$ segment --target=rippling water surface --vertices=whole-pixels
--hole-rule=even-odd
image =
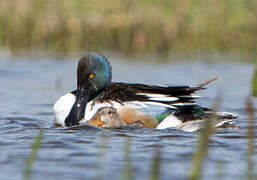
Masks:
[[[191,166],[192,155],[195,151],[199,133],[188,133],[171,129],[163,130],[134,129],[124,130],[101,130],[92,128],[72,129],[58,129],[53,127],[53,114],[52,107],[55,100],[65,93],[75,89],[76,83],[76,71],[77,61],[68,60],[62,61],[48,59],[18,60],[12,60],[3,57],[0,61],[0,168],[1,175],[0,179],[6,180],[13,179],[33,179],[37,180],[54,179],[116,179],[134,177],[134,179],[149,179],[155,169],[154,164],[159,158],[160,162],[160,179],[187,179]],[[211,106],[218,93],[222,98],[221,110],[236,112],[240,115],[237,123],[240,128],[234,129],[218,130],[212,137],[208,155],[205,161],[203,171],[203,179],[241,179],[246,177],[247,167],[246,155],[247,144],[246,135],[247,117],[244,111],[245,100],[250,91],[250,83],[253,70],[252,66],[248,64],[210,63],[188,63],[148,64],[120,61],[114,58],[111,62],[113,70],[113,81],[119,81],[149,83],[155,84],[194,85],[211,78],[218,76],[219,80],[209,85],[207,89],[198,93],[204,97],[197,101],[204,106]],[[41,144],[36,158],[30,169],[28,165],[28,160],[31,156],[33,144],[40,131],[43,133]],[[26,168],[32,170],[26,173]],[[256,161],[256,154],[253,159]]]

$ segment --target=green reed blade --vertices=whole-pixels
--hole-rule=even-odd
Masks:
[[[104,173],[107,162],[105,161],[107,161],[106,156],[107,158],[107,151],[109,148],[108,143],[109,145],[109,136],[107,135],[102,135],[100,138],[100,144],[98,149],[99,151],[98,162],[97,161],[98,167],[97,166],[98,171],[96,172],[98,172],[95,178],[95,180],[99,180],[104,179]],[[108,133],[107,130],[106,133]]]
[[[32,151],[29,157],[29,158],[26,163],[26,168],[24,172],[24,179],[31,179],[32,168],[33,164],[35,161],[37,157],[39,149],[40,149],[42,138],[43,140],[43,130],[40,130],[39,134],[38,135],[35,139],[32,147]]]
[[[196,180],[201,178],[201,174],[203,166],[205,156],[207,155],[208,148],[210,137],[213,133],[214,132],[214,128],[215,116],[213,116],[209,118],[206,124],[200,131],[200,133],[198,141],[197,149],[193,157],[192,163],[192,167],[189,175],[189,179],[192,180]],[[216,98],[216,99],[213,106],[213,110],[215,113],[220,105],[220,98]]]
[[[149,179],[154,180],[158,180],[160,179],[160,175],[161,159],[161,152],[160,147],[157,146],[155,149],[154,158],[153,156],[152,162],[153,160],[152,164],[151,173],[151,178]]]
[[[252,99],[250,98],[249,97],[246,101],[246,111],[249,119],[248,122],[248,127],[247,144],[247,176],[248,180],[253,180],[254,178],[254,166],[253,157],[255,149],[254,139],[255,129],[254,131],[255,119],[254,115],[255,117],[254,111],[255,111]]]
[[[127,137],[124,151],[125,161],[125,166],[123,171],[121,175],[121,179],[124,180],[132,180],[134,179],[134,175],[131,159],[131,138],[129,137]]]
[[[253,97],[257,97],[257,63],[256,65],[254,75],[252,81],[252,93]]]
[[[196,180],[201,178],[201,173],[203,165],[203,162],[205,157],[207,153],[209,141],[210,135],[212,134],[213,126],[211,122],[211,120],[210,119],[208,123],[206,123],[205,127],[201,130],[199,140],[198,138],[198,143],[197,150],[194,155],[193,157],[192,164],[192,168],[189,177],[190,180]]]

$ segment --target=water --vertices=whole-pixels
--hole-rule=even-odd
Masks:
[[[191,166],[192,155],[196,149],[198,134],[172,130],[151,130],[145,129],[135,130],[100,130],[91,128],[66,130],[53,128],[53,115],[52,106],[56,99],[65,93],[75,89],[76,83],[76,70],[77,62],[70,60],[61,61],[48,59],[40,60],[9,60],[3,57],[0,61],[0,155],[0,179],[6,180],[29,179],[43,180],[48,179],[113,179],[128,178],[125,172],[132,172],[135,179],[149,179],[153,173],[156,157],[160,156],[160,179],[187,179]],[[204,97],[199,100],[200,104],[210,107],[218,94],[222,99],[221,110],[236,112],[240,115],[237,122],[239,129],[218,130],[212,137],[208,155],[205,161],[203,169],[203,179],[241,179],[245,179],[247,171],[246,151],[247,147],[246,133],[247,117],[244,111],[245,100],[250,91],[250,83],[253,70],[252,66],[248,64],[210,63],[203,63],[199,62],[193,63],[153,64],[119,61],[115,59],[111,61],[113,69],[113,81],[136,82],[158,84],[173,84],[182,85],[187,84],[194,85],[214,77],[219,76],[219,80],[209,85],[207,89],[198,93]],[[25,174],[27,163],[31,155],[33,144],[41,129],[44,132],[37,158],[32,165],[30,176]],[[252,159],[257,162],[256,155]],[[132,144],[127,148],[128,143]],[[129,149],[131,153],[126,153]]]

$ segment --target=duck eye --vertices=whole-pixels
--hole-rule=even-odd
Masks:
[[[92,72],[89,76],[90,79],[93,79],[95,76],[94,72],[93,74]]]
[[[110,110],[107,112],[110,116],[112,114],[112,110]]]

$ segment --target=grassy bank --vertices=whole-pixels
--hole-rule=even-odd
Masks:
[[[214,0],[210,1],[202,0],[142,0],[138,1],[134,0],[71,0],[67,1],[63,0],[2,0],[0,7],[0,48],[6,48],[15,51],[34,50],[69,53],[83,51],[114,51],[124,53],[150,53],[165,54],[171,52],[226,52],[249,56],[254,56],[257,49],[257,38],[256,34],[257,26],[257,2],[253,0]]]

